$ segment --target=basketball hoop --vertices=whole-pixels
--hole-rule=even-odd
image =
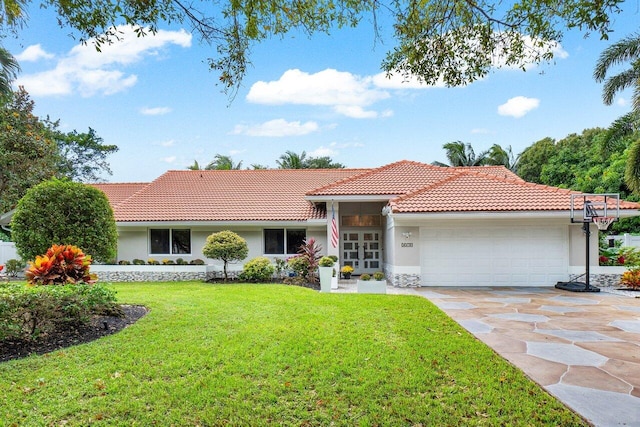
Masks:
[[[614,217],[608,217],[604,216],[602,217],[593,217],[592,219],[594,223],[595,223],[599,230],[603,231],[608,229],[611,223],[612,223],[617,219]]]

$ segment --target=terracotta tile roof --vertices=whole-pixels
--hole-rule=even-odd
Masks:
[[[412,193],[394,199],[389,204],[394,213],[471,212],[524,211],[568,211],[570,207],[570,194],[580,194],[574,191],[526,182],[520,179],[503,178],[491,173],[487,174],[458,168],[458,173],[434,184]],[[636,203],[621,201],[620,209],[639,209],[640,205]],[[582,209],[580,205],[574,208]]]
[[[306,194],[315,196],[323,195],[401,195],[418,190],[438,182],[457,173],[455,168],[442,167],[411,161],[403,160],[353,176],[312,191]]]
[[[362,173],[365,169],[303,169],[293,170],[271,169],[273,170],[192,171],[188,170],[168,171],[129,198],[116,205],[114,211],[116,220],[121,222],[156,221],[298,221],[327,218],[324,207],[317,207],[304,198],[305,193],[311,190],[348,177]]]
[[[123,201],[130,197],[138,191],[149,185],[149,183],[94,183],[90,185],[104,192],[107,196],[112,207],[113,208]]]

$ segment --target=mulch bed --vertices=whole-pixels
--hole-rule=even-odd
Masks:
[[[22,358],[34,354],[43,354],[60,349],[76,345],[93,341],[104,336],[110,335],[117,332],[134,323],[148,313],[147,307],[134,305],[122,305],[121,307],[124,313],[123,317],[103,316],[97,316],[93,318],[90,324],[83,328],[74,329],[70,329],[57,334],[53,334],[34,341],[16,340],[10,340],[0,341],[0,362]]]

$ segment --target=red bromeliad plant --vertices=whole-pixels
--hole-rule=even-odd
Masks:
[[[26,277],[30,285],[59,285],[79,283],[84,283],[91,284],[97,282],[97,276],[89,272],[91,261],[91,257],[84,254],[80,248],[72,245],[54,245],[48,249],[45,255],[36,257],[35,261],[29,263],[29,267],[26,272]]]

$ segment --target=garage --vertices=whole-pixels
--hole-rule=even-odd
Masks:
[[[481,223],[460,226],[428,227],[420,227],[421,282],[423,286],[553,286],[559,281],[567,280],[569,267],[568,229],[567,225],[506,225]]]

